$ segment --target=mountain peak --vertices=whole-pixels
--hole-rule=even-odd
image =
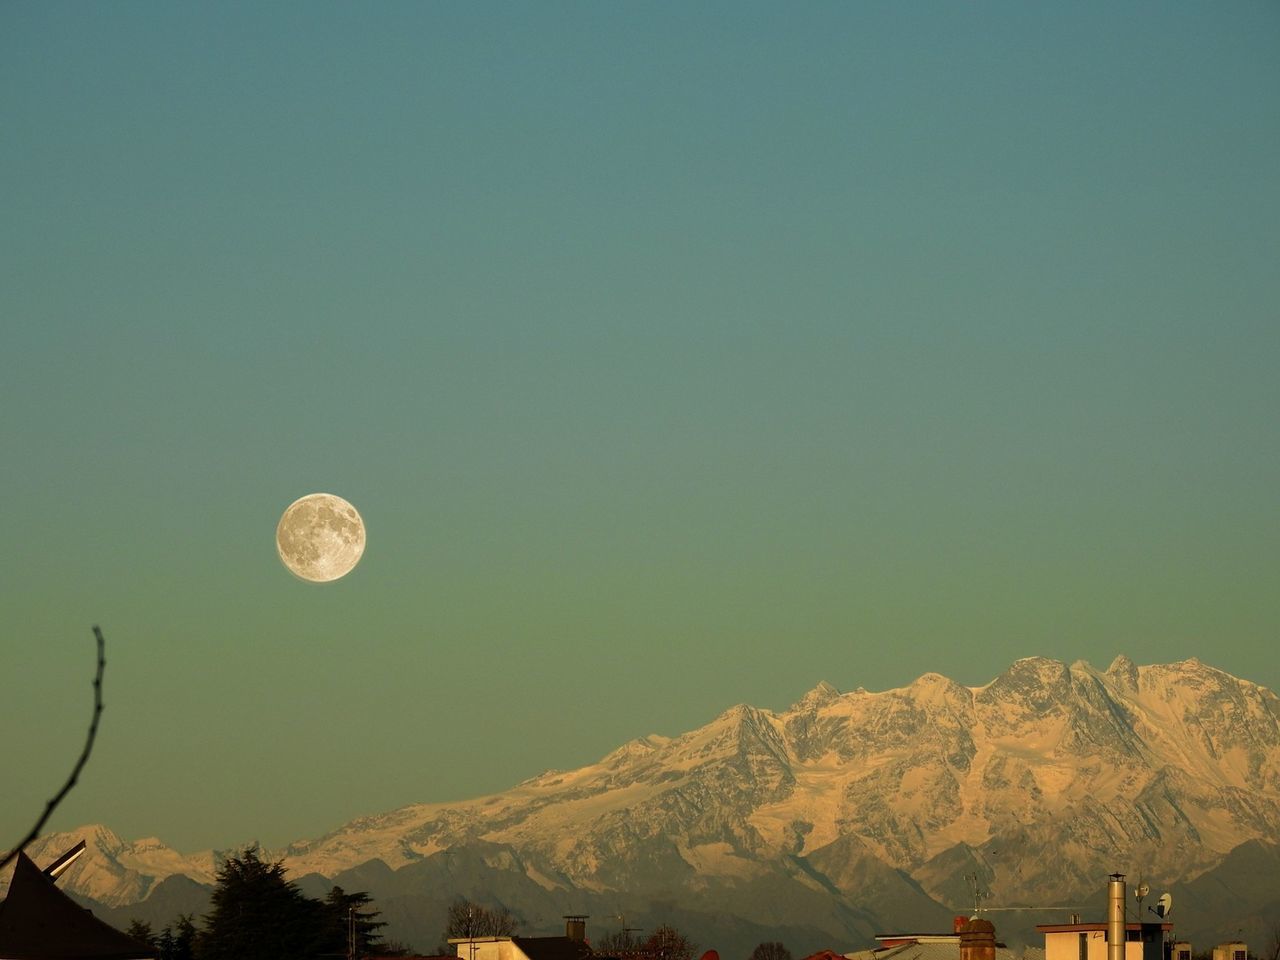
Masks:
[[[1042,688],[1049,688],[1069,681],[1070,674],[1068,666],[1061,661],[1039,656],[1019,658],[1003,673],[988,685],[987,690]]]
[[[928,671],[918,676],[910,685],[912,687],[929,687],[936,686],[940,684],[946,685],[955,682],[941,674],[933,671]]]
[[[1205,663],[1197,657],[1193,656],[1182,660],[1164,664],[1158,664],[1143,668],[1142,673],[1171,678],[1176,678],[1175,682],[1192,682],[1200,684],[1225,684],[1236,685],[1247,682],[1225,671]]]
[[[747,732],[766,731],[772,732],[771,718],[775,715],[770,711],[744,703],[736,705],[725,711],[703,730],[726,729],[738,731],[737,735]]]
[[[827,705],[840,697],[841,693],[836,687],[824,680],[819,683],[790,707],[791,712],[816,710]]]
[[[1020,659],[985,687],[966,687],[933,671],[889,691],[841,693],[830,683],[820,682],[785,713],[738,704],[702,726],[670,738],[653,735],[632,740],[589,767],[541,775],[505,793],[458,802],[420,804],[353,822],[318,839],[279,851],[292,877],[319,874],[329,879],[376,860],[408,885],[501,876],[502,889],[526,889],[543,905],[547,896],[649,897],[655,890],[699,897],[740,885],[794,878],[809,892],[868,888],[875,876],[906,878],[940,903],[961,903],[979,851],[1017,851],[1007,878],[987,878],[996,896],[1072,903],[1121,858],[1176,883],[1210,868],[1242,841],[1272,838],[1280,816],[1280,699],[1195,660],[1139,667],[1118,655],[1107,670],[1040,657]],[[139,903],[159,880],[177,872],[211,884],[220,860],[217,850],[185,858],[150,839],[128,843],[95,826],[41,841],[40,862],[45,864],[86,833],[91,850],[63,886],[112,904]],[[1064,849],[1063,835],[1104,839],[1097,845]],[[940,908],[923,898],[909,916]]]
[[[649,759],[670,742],[670,738],[655,734],[649,734],[629,741],[605,756],[600,762],[604,766],[613,768]],[[551,770],[533,779],[538,782],[561,777],[567,771]]]
[[[1139,675],[1137,666],[1127,655],[1119,654],[1107,669],[1106,674],[1129,692],[1137,691]]]
[[[1062,661],[1047,657],[1036,655],[1016,659],[1009,669],[1011,670],[1062,671],[1066,666]]]

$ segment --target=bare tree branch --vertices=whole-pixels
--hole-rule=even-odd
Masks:
[[[97,668],[93,683],[94,691],[94,708],[84,747],[67,780],[57,794],[47,802],[43,813],[25,837],[0,860],[0,871],[9,864],[23,848],[36,839],[55,809],[76,784],[79,776],[90,756],[94,743],[103,707],[102,696],[102,683],[105,667],[105,641],[99,627],[95,625],[92,629],[96,640],[97,650]]]

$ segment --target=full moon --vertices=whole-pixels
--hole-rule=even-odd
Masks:
[[[328,582],[341,578],[354,568],[363,554],[366,539],[363,520],[353,505],[341,497],[326,493],[313,493],[297,499],[284,511],[276,530],[276,546],[283,565],[299,578],[312,582]]]

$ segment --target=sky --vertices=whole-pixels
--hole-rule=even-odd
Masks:
[[[740,702],[781,710],[819,682],[879,691],[933,671],[980,686],[1020,657],[1161,663],[1191,657],[1280,690],[1280,441],[1280,109],[1280,6],[1270,2],[892,3],[40,3],[0,5],[0,663],[4,782],[0,846],[17,841],[70,770],[90,718],[94,623],[107,635],[106,708],[93,758],[50,827],[104,823],[129,840],[153,835],[183,851],[314,838],[357,816],[500,791],[544,770],[585,765],[637,735],[683,733]],[[342,495],[363,513],[369,546],[352,574],[326,586],[295,580],[275,556],[274,526],[290,501],[317,490]]]

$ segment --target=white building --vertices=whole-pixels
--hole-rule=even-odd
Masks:
[[[1107,922],[1094,923],[1052,924],[1037,925],[1036,929],[1045,935],[1045,960],[1108,960]],[[1156,923],[1125,923],[1125,960],[1164,960],[1163,945],[1166,934],[1173,928],[1170,922]],[[1231,956],[1224,960],[1235,960]]]
[[[466,938],[451,938],[448,942],[456,948],[456,956],[461,960],[589,960],[593,952],[585,940],[585,916],[566,917],[566,936],[527,937],[515,936],[493,936]]]

